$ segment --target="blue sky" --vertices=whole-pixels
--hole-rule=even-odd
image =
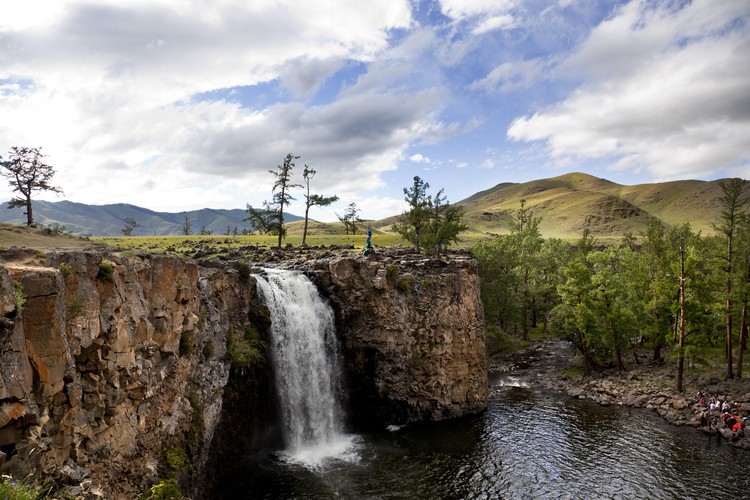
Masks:
[[[312,192],[341,197],[337,205],[310,214],[320,220],[332,220],[354,201],[365,218],[381,218],[403,210],[403,190],[417,174],[454,202],[502,182],[522,182],[581,170],[625,185],[691,178],[750,177],[750,3],[746,0],[699,1],[489,0],[349,0],[255,0],[28,0],[0,3],[0,156],[12,146],[41,146],[58,173],[56,179],[65,197],[41,193],[37,198],[99,204],[127,202],[160,211],[257,206],[270,197],[273,170],[289,151],[300,156],[295,170],[299,182],[305,163],[316,169]],[[301,192],[289,210],[303,213]],[[10,188],[1,185],[0,199],[11,198]]]

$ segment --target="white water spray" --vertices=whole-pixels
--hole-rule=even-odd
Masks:
[[[284,458],[311,467],[317,467],[324,459],[333,457],[348,460],[356,459],[352,451],[352,436],[343,435],[342,414],[338,396],[341,392],[340,371],[333,313],[329,305],[322,300],[316,288],[303,274],[284,270],[268,269],[265,275],[256,276],[259,290],[271,314],[271,352],[275,363],[276,381],[281,408],[286,449]]]

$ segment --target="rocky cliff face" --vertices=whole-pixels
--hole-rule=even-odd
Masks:
[[[206,470],[233,453],[235,457],[278,437],[273,428],[275,413],[270,362],[248,363],[240,349],[231,352],[232,345],[251,333],[262,341],[269,317],[257,300],[253,277],[236,270],[238,263],[195,262],[164,255],[61,252],[44,255],[5,251],[0,266],[0,468],[23,478],[32,473],[37,480],[51,481],[71,494],[134,499],[158,481],[174,480],[198,498]],[[487,363],[478,277],[469,258],[455,258],[448,262],[405,255],[369,257],[330,255],[324,258],[310,256],[286,263],[306,270],[335,306],[349,386],[349,405],[354,425],[377,425],[449,418],[481,410],[486,407]]]
[[[135,254],[129,257],[94,253],[55,253],[40,259],[21,254],[0,268],[0,310],[4,315],[0,331],[1,352],[0,385],[0,465],[21,478],[30,474],[56,480],[57,485],[72,484],[71,494],[102,491],[114,498],[137,498],[149,485],[178,472],[165,470],[165,455],[173,448],[193,460],[192,471],[200,469],[221,411],[221,396],[230,370],[225,357],[227,332],[245,323],[252,290],[238,281],[236,272],[204,268],[175,257]]]
[[[468,257],[454,254],[449,260],[439,260],[409,253],[370,256],[343,256],[313,261],[310,266],[314,277],[336,308],[349,386],[349,404],[354,424],[375,426],[451,418],[484,410],[487,403],[487,363],[484,316],[479,293],[479,280],[474,263]]]

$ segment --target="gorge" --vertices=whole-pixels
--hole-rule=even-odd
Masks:
[[[244,262],[211,260],[196,262],[158,253],[85,251],[38,253],[13,248],[3,251],[0,278],[1,339],[0,392],[0,467],[18,477],[30,477],[73,495],[134,498],[156,484],[175,485],[194,498],[205,496],[220,478],[220,465],[259,449],[288,447],[294,431],[283,428],[285,406],[275,389],[274,371],[289,371],[270,358],[275,315],[256,289],[269,285],[262,273],[256,278]],[[404,251],[370,258],[346,254],[309,255],[284,264],[308,275],[330,306],[340,351],[343,404],[349,416],[341,425],[356,430],[451,418],[484,410],[487,403],[487,359],[478,278],[472,260],[461,253],[440,262]]]

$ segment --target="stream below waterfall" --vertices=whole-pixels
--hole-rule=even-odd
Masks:
[[[704,435],[693,428],[671,426],[652,411],[614,406],[605,407],[544,389],[536,381],[562,351],[558,343],[545,358],[535,361],[530,367],[491,375],[489,408],[480,414],[443,422],[385,428],[381,431],[355,435],[332,431],[334,437],[317,448],[318,453],[301,460],[294,457],[294,443],[288,443],[287,448],[262,450],[235,464],[226,464],[211,498],[236,499],[292,499],[441,499],[454,498],[665,499],[750,498],[750,452],[729,446],[722,438]]]

